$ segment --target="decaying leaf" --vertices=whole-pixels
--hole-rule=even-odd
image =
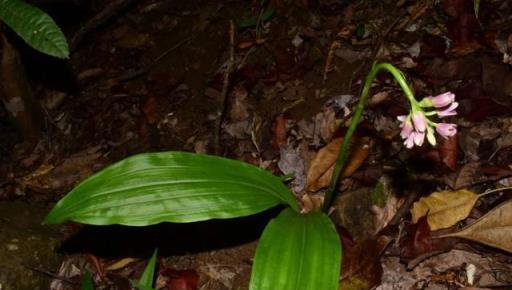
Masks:
[[[457,168],[458,145],[458,144],[456,136],[452,136],[447,139],[442,139],[439,144],[438,147],[439,155],[441,160],[450,170],[455,171]]]
[[[474,241],[493,247],[504,250],[508,252],[512,252],[512,200],[508,200],[495,208],[469,226],[458,232],[443,235],[439,237],[455,237],[462,238]]]
[[[329,185],[334,170],[334,166],[339,152],[340,146],[343,142],[343,138],[334,138],[331,142],[321,149],[312,161],[307,174],[307,191],[314,192]],[[352,175],[363,163],[369,154],[372,143],[372,139],[368,137],[356,138],[354,137],[349,148],[349,153],[346,164],[341,174],[342,177],[346,177]]]
[[[282,146],[286,144],[287,136],[287,131],[286,127],[287,119],[284,115],[285,114],[281,114],[276,117],[272,128],[273,134],[272,143],[272,147],[277,150],[278,149]]]
[[[365,239],[351,246],[345,247],[342,270],[343,268],[343,273],[340,284],[340,289],[360,290],[373,288],[381,283],[382,272],[382,268],[379,257],[391,240],[389,237],[381,236],[376,239]]]
[[[433,248],[431,236],[431,231],[428,223],[424,215],[418,219],[417,223],[405,225],[405,230],[406,234],[400,240],[400,258],[415,258],[426,253],[431,252]]]
[[[480,196],[470,191],[464,189],[457,191],[449,191],[433,192],[430,196],[421,198],[418,202],[414,203],[412,210],[411,208],[412,219],[415,224],[421,216],[427,216],[428,223],[432,231],[453,226],[458,222],[466,218]]]
[[[473,162],[463,165],[457,172],[446,178],[449,185],[452,189],[458,190],[470,186],[480,179],[477,178],[477,173],[481,166],[480,162]],[[478,175],[481,176],[481,174]]]

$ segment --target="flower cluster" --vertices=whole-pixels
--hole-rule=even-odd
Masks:
[[[404,140],[404,144],[407,148],[411,148],[415,145],[420,146],[423,144],[425,137],[427,137],[428,142],[434,146],[436,143],[436,139],[434,135],[434,129],[442,138],[447,138],[455,135],[457,131],[455,124],[447,123],[437,123],[429,119],[430,116],[436,115],[440,118],[456,115],[457,114],[455,110],[458,106],[458,103],[454,101],[456,96],[451,92],[447,92],[434,97],[426,97],[420,102],[418,102],[414,99],[410,98],[411,106],[411,110],[408,115],[398,116],[398,119],[401,123],[400,127],[402,128],[400,135]],[[426,112],[427,108],[435,108],[435,110]]]

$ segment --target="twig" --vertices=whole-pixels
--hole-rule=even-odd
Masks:
[[[49,277],[63,281],[68,283],[72,285],[79,285],[79,283],[67,278],[53,273],[49,271],[32,266],[25,264],[23,264],[24,267],[35,272],[37,272],[45,275]]]
[[[402,206],[401,206],[393,217],[388,224],[388,228],[392,226],[395,226],[399,224],[403,217],[409,213],[410,209],[415,201],[416,201],[419,195],[417,191],[412,191],[407,194],[407,197],[405,201]]]
[[[229,57],[226,68],[224,72],[223,83],[221,94],[221,106],[219,109],[217,118],[216,123],[214,139],[215,152],[218,156],[220,153],[220,143],[221,127],[224,120],[227,107],[227,97],[229,86],[230,75],[234,65],[234,41],[235,27],[234,23],[231,19],[230,21],[229,38],[230,42],[229,53]]]
[[[90,32],[95,29],[109,21],[112,17],[116,15],[121,11],[128,7],[138,0],[115,0],[106,7],[99,13],[87,22],[74,36],[71,41],[70,47],[73,52],[76,48],[83,40],[86,36]]]
[[[341,44],[337,41],[335,41],[331,43],[326,60],[324,67],[323,77],[323,81],[324,83],[326,82],[328,73],[333,70],[333,62],[335,54],[336,49],[340,48],[341,46]]]

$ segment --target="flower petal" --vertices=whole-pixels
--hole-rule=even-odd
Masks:
[[[426,130],[427,124],[427,120],[425,116],[422,111],[417,111],[412,115],[412,119],[414,124],[414,128],[419,132],[423,132]]]

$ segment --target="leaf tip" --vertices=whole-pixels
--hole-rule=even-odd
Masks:
[[[57,224],[65,222],[67,219],[68,218],[59,213],[58,209],[57,208],[53,208],[48,214],[42,222],[42,225],[46,225]]]

